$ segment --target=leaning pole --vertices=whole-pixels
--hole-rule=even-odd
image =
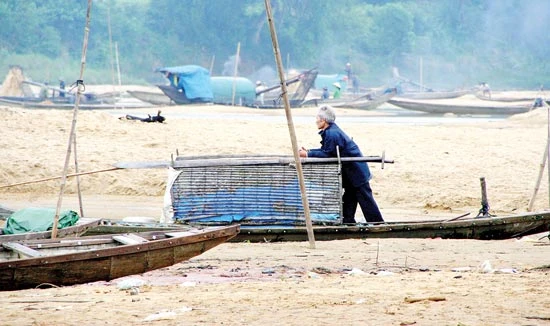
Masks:
[[[273,21],[270,2],[269,0],[265,0],[266,13],[271,35],[272,43],[281,85],[281,87],[288,127],[292,144],[293,153],[300,186],[301,195],[305,218],[308,237],[310,248],[315,249],[315,242],[309,206],[304,180],[302,166],[299,155],[299,151],[290,107],[282,62],[277,38]]]

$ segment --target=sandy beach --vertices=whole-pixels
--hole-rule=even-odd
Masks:
[[[550,300],[547,294],[550,265],[548,235],[541,234],[519,239],[488,241],[426,239],[376,239],[317,242],[314,250],[306,243],[226,243],[188,261],[169,268],[118,280],[68,287],[0,293],[3,315],[0,325],[139,325],[276,325],[544,325],[550,323]],[[421,114],[407,114],[385,106],[372,112],[338,108],[336,123],[357,142],[365,155],[383,155],[395,164],[370,164],[374,194],[386,221],[438,218],[442,216],[476,215],[481,207],[480,177],[485,177],[491,214],[502,215],[526,212],[540,172],[548,137],[548,110],[540,109],[502,119],[447,116],[430,119]],[[254,154],[293,154],[284,110],[266,110],[226,106],[204,105],[161,107],[166,123],[145,123],[120,119],[127,114],[146,116],[156,114],[157,108],[78,112],[76,134],[78,169],[82,172],[108,169],[118,162],[169,161],[172,155]],[[0,106],[2,121],[0,186],[60,176],[64,166],[73,113],[69,110],[37,110]],[[79,178],[85,215],[117,219],[129,216],[160,217],[167,175],[166,169],[123,169],[114,171],[93,173]],[[32,206],[56,207],[60,188],[59,179],[25,185],[0,188],[0,205],[16,209]],[[293,122],[299,144],[307,148],[319,147],[320,138],[315,127],[316,108],[292,109]],[[550,208],[546,166],[532,209],[543,212]],[[76,178],[69,178],[62,206],[78,211]],[[123,282],[144,282],[135,290],[121,289]],[[69,174],[74,172],[74,156],[71,161]]]

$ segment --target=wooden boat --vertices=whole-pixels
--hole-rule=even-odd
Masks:
[[[512,104],[475,101],[468,101],[460,102],[444,100],[411,100],[398,97],[394,97],[387,102],[404,109],[418,111],[435,114],[440,114],[451,113],[459,115],[510,115],[528,112],[533,109],[533,103],[518,103]]]
[[[540,212],[498,217],[494,216],[456,219],[445,219],[418,221],[395,221],[378,224],[361,224],[347,225],[336,223],[329,225],[313,224],[313,231],[316,240],[323,241],[350,239],[377,238],[431,238],[454,239],[497,240],[515,238],[550,231],[550,212]],[[250,221],[240,221],[240,233],[229,241],[234,242],[259,242],[308,241],[307,229],[303,223],[296,225],[274,224],[256,224]],[[165,230],[176,229],[186,230],[201,223],[179,224],[167,224],[153,223],[147,224],[104,220],[101,224],[96,227],[88,229],[85,235],[91,235]],[[207,225],[213,225],[212,221]]]
[[[161,105],[165,106],[170,105],[174,105],[175,103],[167,96],[163,93],[156,92],[138,91],[132,91],[128,90],[127,93],[136,98],[144,102],[150,103],[154,105]]]
[[[535,97],[515,97],[500,95],[497,93],[493,93],[492,92],[490,96],[485,95],[481,92],[477,92],[474,94],[478,99],[486,101],[505,102],[533,102],[535,101]]]
[[[238,225],[210,227],[177,232],[151,232],[79,237],[74,238],[35,240],[2,243],[0,251],[0,290],[17,290],[37,287],[43,284],[52,284],[58,286],[64,286],[99,281],[107,281],[125,276],[143,273],[176,264],[198,255],[236,236],[240,230]]]
[[[61,238],[70,237],[74,237],[82,235],[87,231],[91,229],[100,225],[102,220],[98,218],[80,218],[75,225],[66,227],[58,230],[57,237]],[[47,239],[51,238],[51,231],[31,232],[22,233],[14,234],[4,234],[0,227],[0,244],[7,242],[27,240],[42,239]]]
[[[457,98],[473,92],[473,90],[469,89],[462,90],[442,91],[429,91],[407,92],[398,95],[400,98],[413,99],[448,99]]]
[[[484,217],[455,220],[444,219],[440,220],[424,221],[388,222],[376,225],[367,224],[314,226],[314,235],[316,240],[330,240],[372,238],[431,238],[456,239],[497,240],[515,238],[550,231],[550,212],[500,217]],[[261,242],[266,241],[308,241],[306,226],[253,226],[241,225],[241,232],[235,241]]]
[[[373,110],[385,103],[396,95],[395,91],[391,91],[380,95],[373,95],[369,94],[358,97],[350,100],[340,99],[312,99],[305,102],[301,105],[302,107],[313,106],[329,105],[334,107],[343,108],[347,108],[365,110]]]
[[[0,98],[0,105],[4,105],[8,106],[35,109],[73,109],[75,105],[74,103],[64,102],[53,102],[48,99],[40,101],[31,101],[24,99],[20,100],[7,98]],[[108,103],[94,103],[96,102],[88,103],[84,102],[79,104],[79,109],[86,110],[90,110],[132,108],[144,108],[151,107],[151,104],[147,103],[122,102]]]
[[[168,189],[165,199],[170,198],[170,210],[174,216],[165,216],[166,220],[174,220],[174,224],[164,225],[152,224],[144,226],[128,224],[121,226],[114,223],[93,228],[90,232],[111,232],[136,231],[143,227],[153,230],[157,228],[202,225],[222,225],[241,224],[241,231],[234,241],[298,241],[307,240],[304,214],[293,157],[270,155],[247,156],[231,155],[178,157],[168,165],[172,168],[167,181]],[[342,188],[339,167],[349,161],[364,161],[372,163],[394,163],[383,157],[341,158],[305,158],[301,160],[304,180],[315,237],[319,240],[329,240],[355,238],[432,238],[437,237],[463,239],[502,239],[548,231],[550,224],[550,213],[536,213],[503,217],[458,218],[423,221],[406,220],[376,224],[342,224],[341,209]],[[151,166],[157,166],[158,162],[153,162]]]

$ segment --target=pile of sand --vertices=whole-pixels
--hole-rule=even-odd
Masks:
[[[24,96],[25,94],[23,90],[23,83],[22,83],[25,79],[22,68],[18,66],[13,66],[8,72],[0,88],[0,96]]]

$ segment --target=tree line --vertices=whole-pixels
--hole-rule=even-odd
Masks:
[[[550,14],[550,2],[543,0],[444,0],[440,1],[418,0],[348,0],[330,1],[308,0],[270,0],[281,53],[285,67],[301,69],[317,68],[321,74],[341,73],[349,61],[364,86],[374,86],[391,82],[396,71],[402,76],[435,88],[468,87],[483,81],[494,87],[533,89],[545,84],[549,72],[550,34],[545,32],[545,24]],[[238,44],[240,49],[238,71],[241,76],[255,78],[262,73],[275,71],[273,50],[263,0],[93,0],[86,68],[88,83],[112,83],[116,53],[123,82],[155,83],[163,78],[154,69],[166,66],[197,64],[212,70],[213,75],[232,74]],[[6,73],[10,65],[20,65],[34,80],[53,80],[62,76],[68,80],[77,76],[81,57],[87,5],[87,0],[64,1],[52,0],[2,0],[0,4],[0,72]]]

